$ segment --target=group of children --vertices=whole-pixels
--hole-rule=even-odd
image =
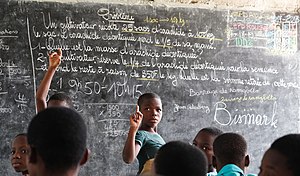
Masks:
[[[204,128],[200,130],[193,141],[193,146],[179,141],[173,141],[166,143],[163,139],[157,132],[157,126],[162,117],[162,105],[160,97],[153,93],[146,93],[139,97],[136,112],[130,116],[130,127],[123,151],[123,160],[127,163],[131,163],[137,158],[139,162],[139,168],[138,175],[145,176],[202,176],[232,176],[257,175],[255,174],[245,174],[245,168],[249,166],[250,162],[250,158],[247,154],[247,143],[244,137],[239,134],[230,132],[224,133],[220,130],[214,127]],[[289,134],[280,138],[275,141],[264,155],[261,164],[259,176],[296,176],[300,175],[300,142],[300,134]]]
[[[252,176],[257,174],[245,174],[245,168],[250,165],[250,158],[247,154],[247,143],[244,137],[239,134],[230,132],[224,133],[220,130],[214,127],[204,128],[200,130],[193,141],[193,145],[178,141],[173,141],[165,143],[161,136],[157,133],[157,126],[162,117],[162,107],[161,100],[158,95],[151,93],[141,95],[138,101],[138,105],[135,112],[130,118],[130,127],[127,139],[123,151],[123,160],[127,163],[132,163],[136,157],[139,162],[139,169],[138,174],[142,176],[226,176]],[[258,175],[261,176],[296,176],[300,175],[300,134],[288,134],[274,141],[270,148],[266,152],[263,157]]]
[[[124,145],[122,156],[125,163],[131,163],[137,159],[139,163],[139,166],[137,175],[146,176],[241,176],[245,175],[245,167],[249,166],[250,160],[247,154],[247,143],[243,136],[236,133],[224,133],[219,129],[212,127],[204,128],[200,130],[193,141],[193,145],[179,141],[170,141],[167,144],[157,131],[157,127],[162,118],[162,103],[160,97],[154,93],[145,93],[139,97],[137,104],[135,113],[130,116],[130,125],[127,138]],[[64,94],[57,93],[46,101],[53,76],[61,61],[62,52],[59,50],[49,55],[49,67],[37,91],[37,114],[31,121],[27,130],[27,134],[20,134],[15,137],[12,143],[11,158],[11,162],[14,169],[26,176],[74,176],[78,175],[80,167],[87,162],[90,151],[86,148],[87,134],[87,128],[81,115],[72,109],[72,102],[70,98]],[[300,134],[288,134],[276,140],[266,152],[263,157],[260,168],[259,176],[300,176]]]

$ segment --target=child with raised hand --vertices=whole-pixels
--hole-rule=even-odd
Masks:
[[[36,95],[36,108],[38,113],[48,107],[53,107],[57,106],[64,107],[73,107],[71,99],[66,95],[62,93],[58,93],[51,96],[47,104],[46,100],[50,86],[54,75],[61,62],[62,52],[60,48],[56,51],[58,52],[53,52],[49,54],[49,64],[48,69],[45,75],[38,88]]]
[[[130,116],[130,126],[127,139],[124,146],[123,153],[123,160],[127,163],[131,163],[137,158],[139,162],[139,167],[138,174],[149,172],[151,172],[151,163],[155,155],[160,147],[166,143],[161,136],[157,132],[157,124],[161,121],[162,115],[162,105],[160,97],[156,94],[152,93],[145,93],[139,97],[138,102],[136,108],[136,112]]]

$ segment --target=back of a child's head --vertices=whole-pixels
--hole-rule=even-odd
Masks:
[[[47,170],[50,171],[65,171],[73,167],[78,165],[86,149],[87,129],[85,123],[80,114],[73,110],[69,108],[59,107],[54,107],[52,108],[48,108],[38,113],[31,121],[28,128],[28,142],[30,146],[32,151],[30,159],[31,164],[37,162],[36,156],[39,155],[43,161]]]
[[[243,136],[239,134],[235,133],[224,133],[220,135],[214,140],[213,147],[214,154],[218,161],[223,164],[240,164],[244,159],[246,155],[247,151],[247,143]]]
[[[275,150],[282,154],[283,155],[287,158],[287,162],[286,163],[288,168],[292,170],[295,176],[296,176],[300,175],[300,134],[288,134],[277,139],[273,142],[270,148],[270,149]]]
[[[160,99],[162,98],[158,97],[160,96],[154,93],[145,93],[141,95],[138,99],[138,104],[137,102],[138,106],[141,106],[144,102],[145,100],[154,99],[152,98]]]
[[[180,141],[172,141],[162,146],[158,151],[154,160],[154,170],[157,175],[166,176],[181,176],[185,175],[190,176],[205,176],[207,172],[207,160],[205,154],[201,150],[194,146]]]
[[[66,102],[67,107],[66,105],[66,107],[72,108],[73,107],[73,103],[71,98],[66,94],[61,92],[57,92],[59,93],[56,93],[51,96],[50,97],[48,101],[49,102],[53,100],[58,101],[62,101]]]

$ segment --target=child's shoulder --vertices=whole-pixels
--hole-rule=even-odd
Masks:
[[[156,132],[152,132],[144,130],[138,130],[136,134],[138,136],[142,136],[146,138],[162,138],[161,135],[160,135]]]
[[[156,134],[149,131],[143,130],[138,130],[137,133],[147,135]]]
[[[138,130],[137,133],[145,134],[150,135],[160,135],[156,132],[153,132],[145,130]]]

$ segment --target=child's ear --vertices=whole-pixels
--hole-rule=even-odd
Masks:
[[[35,147],[30,146],[30,149],[29,162],[35,164],[37,163],[37,152]]]
[[[84,165],[88,160],[90,155],[90,150],[89,149],[85,149],[84,155],[83,156],[80,162],[80,166]]]
[[[249,155],[246,155],[245,158],[245,167],[248,167],[250,164],[250,159]]]

